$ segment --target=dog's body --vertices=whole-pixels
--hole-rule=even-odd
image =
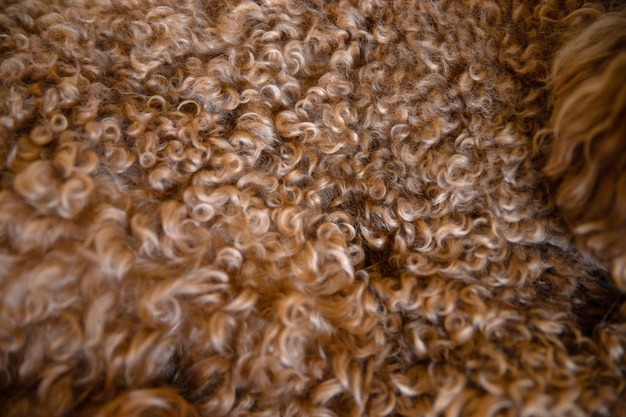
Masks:
[[[609,264],[619,257],[624,218],[612,193],[623,199],[618,115],[611,109],[623,98],[618,61],[600,51],[604,66],[586,68],[563,49],[553,78],[555,143],[533,141],[535,132],[547,126],[549,115],[546,83],[553,57],[566,37],[604,13],[599,2],[580,0],[54,0],[0,0],[0,416],[5,417],[270,417],[445,416],[538,417],[619,416],[626,392],[626,304],[608,283],[606,272],[576,252],[542,173],[551,144],[555,152],[546,169],[560,187],[555,195],[569,225],[596,258]],[[588,141],[587,125],[601,127]]]

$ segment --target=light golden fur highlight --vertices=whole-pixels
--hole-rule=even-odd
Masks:
[[[626,299],[613,289],[605,270],[576,252],[542,171],[547,150],[534,135],[549,123],[548,80],[555,53],[567,40],[604,14],[602,5],[575,0],[463,1],[301,0],[134,0],[0,1],[0,411],[5,417],[35,416],[200,416],[613,416],[624,412],[626,389]]]

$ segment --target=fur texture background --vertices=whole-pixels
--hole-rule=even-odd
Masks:
[[[626,299],[615,288],[606,263],[578,254],[570,218],[542,170],[550,160],[551,135],[535,135],[548,125],[567,127],[568,111],[551,119],[549,76],[556,51],[604,13],[602,5],[574,0],[473,1],[289,0],[229,1],[68,0],[0,2],[0,409],[3,416],[608,416],[626,413]]]

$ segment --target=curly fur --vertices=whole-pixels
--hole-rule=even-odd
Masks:
[[[608,200],[598,199],[597,210],[574,209],[573,217],[554,205],[542,171],[546,150],[533,135],[549,123],[549,89],[545,87],[557,49],[604,13],[602,5],[574,0],[464,1],[300,0],[88,0],[42,1],[0,1],[0,380],[0,410],[5,417],[32,416],[607,416],[623,414],[626,391],[626,301],[610,284],[605,270],[577,252],[561,214],[582,224],[607,214]],[[608,135],[585,161],[605,162],[618,140]],[[569,114],[557,99],[554,107],[556,147]],[[618,247],[601,236],[602,248]]]
[[[556,57],[552,74],[551,87],[553,92],[554,112],[551,122],[554,140],[552,153],[545,171],[558,182],[556,200],[581,249],[608,266],[616,283],[626,291],[626,145],[626,13],[613,13],[602,17],[569,42]]]

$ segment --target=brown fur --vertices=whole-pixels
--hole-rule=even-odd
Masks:
[[[550,123],[549,88],[545,88],[556,51],[605,12],[600,5],[576,0],[460,1],[304,0],[130,0],[0,1],[0,415],[4,416],[175,416],[614,416],[623,413],[626,379],[626,301],[611,285],[605,270],[579,254],[553,200],[542,169],[550,144],[534,135]],[[608,213],[609,201],[600,199],[594,216]],[[610,136],[597,151],[605,152],[618,143]],[[563,128],[556,100],[557,142]],[[600,162],[592,146],[588,161]],[[585,210],[570,218],[588,220]]]
[[[555,60],[551,83],[554,111],[551,121],[554,138],[552,153],[545,171],[558,182],[556,200],[570,228],[574,234],[579,248],[608,266],[615,281],[622,289],[626,291],[626,14],[612,13],[601,18],[574,38],[560,51]]]

